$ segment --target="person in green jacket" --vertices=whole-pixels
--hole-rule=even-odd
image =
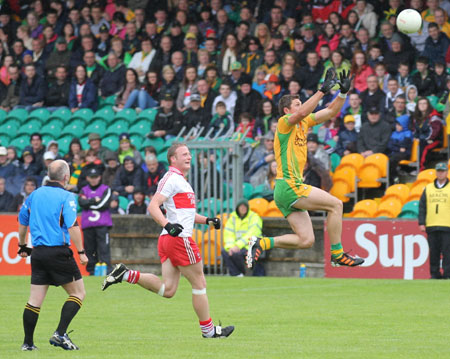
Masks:
[[[250,209],[247,200],[241,199],[237,204],[236,210],[230,214],[224,229],[224,247],[222,250],[222,256],[226,266],[231,276],[244,276],[245,272],[245,259],[248,248],[248,241],[251,236],[261,236],[262,232],[262,221],[261,217]],[[265,271],[261,262],[256,262],[253,271],[253,276],[265,276]]]

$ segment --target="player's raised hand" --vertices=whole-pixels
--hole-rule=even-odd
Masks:
[[[340,92],[343,94],[345,94],[350,90],[352,81],[353,81],[354,75],[350,77],[349,75],[349,71],[347,70],[348,71],[343,70],[340,74],[338,83],[340,88]]]
[[[169,222],[164,227],[170,236],[175,237],[176,237],[181,233],[184,228],[181,224],[175,223],[173,224]]]
[[[210,225],[212,224],[216,230],[221,228],[221,222],[219,218],[213,217],[214,218],[208,217],[206,220],[206,224]]]
[[[337,81],[337,77],[335,69],[332,67],[327,70],[324,81],[322,84],[321,88],[318,90],[325,94],[327,93],[336,85]]]

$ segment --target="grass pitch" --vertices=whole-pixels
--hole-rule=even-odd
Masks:
[[[186,280],[182,278],[177,295],[168,301],[139,287],[125,283],[113,286],[104,292],[100,290],[101,279],[97,277],[85,278],[87,294],[83,307],[70,326],[72,340],[81,348],[79,352],[67,352],[49,345],[48,340],[57,326],[61,307],[67,296],[62,289],[51,287],[42,308],[35,334],[35,343],[40,351],[23,353],[19,350],[23,340],[22,313],[29,294],[29,277],[0,277],[0,358],[9,359],[20,357],[45,358],[118,358],[122,359],[153,358],[345,358],[450,358],[450,281],[412,281],[328,279],[207,277],[212,318],[216,324],[221,320],[224,325],[234,324],[237,328],[230,338],[218,340],[202,339],[197,320],[191,306],[191,290]]]

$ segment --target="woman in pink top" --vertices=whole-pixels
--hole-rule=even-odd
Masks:
[[[359,92],[365,91],[367,88],[367,76],[374,74],[373,70],[367,63],[367,59],[365,53],[359,50],[354,52],[352,61],[351,70],[351,74],[355,76],[354,81],[354,88]]]

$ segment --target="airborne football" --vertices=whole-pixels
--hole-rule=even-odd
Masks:
[[[396,24],[398,29],[403,33],[407,34],[411,34],[419,31],[422,25],[422,19],[420,13],[415,10],[411,9],[405,9],[399,14],[396,20]]]

